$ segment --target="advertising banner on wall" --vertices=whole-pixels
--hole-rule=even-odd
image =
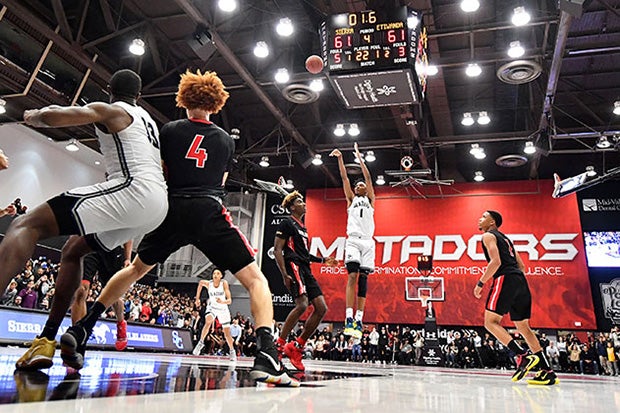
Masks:
[[[517,182],[453,185],[441,195],[415,198],[401,188],[376,188],[375,218],[376,270],[369,278],[365,318],[366,322],[423,324],[424,312],[418,299],[420,295],[431,294],[438,325],[482,325],[485,302],[490,282],[483,291],[483,298],[477,301],[472,291],[487,266],[481,247],[481,233],[478,228],[478,221],[484,211],[490,209],[498,211],[504,216],[504,225],[499,229],[511,238],[525,265],[527,277],[533,297],[531,322],[534,327],[573,329],[595,329],[596,325],[577,206],[575,195],[553,200],[551,196],[553,187],[550,181]],[[320,256],[331,255],[343,261],[346,235],[346,203],[341,189],[308,190],[306,223],[311,241],[311,253]],[[345,304],[346,268],[313,264],[313,271],[323,290],[329,309],[326,320],[339,321],[344,320]],[[431,279],[423,276],[416,267],[418,255],[432,255],[434,265]]]

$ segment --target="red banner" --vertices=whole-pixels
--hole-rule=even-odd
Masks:
[[[367,300],[364,319],[368,322],[421,324],[424,320],[424,312],[419,301],[410,301],[419,285],[418,278],[422,276],[417,269],[417,256],[433,255],[433,281],[441,281],[444,300],[433,302],[438,325],[483,325],[484,306],[490,282],[483,291],[483,299],[477,300],[472,293],[487,264],[482,253],[478,220],[486,209],[498,210],[505,221],[500,229],[512,239],[525,264],[527,277],[533,297],[531,325],[540,328],[575,329],[595,329],[596,325],[577,206],[574,195],[558,199],[551,198],[552,184],[549,180],[479,184],[459,184],[443,189],[443,194],[431,195],[424,199],[401,188],[376,188],[375,218],[376,270],[369,278]],[[311,252],[317,256],[332,255],[343,261],[346,235],[346,204],[342,189],[308,190],[306,222],[311,240]],[[325,319],[329,321],[343,321],[345,309],[346,268],[317,265],[312,268],[323,290],[329,309]]]

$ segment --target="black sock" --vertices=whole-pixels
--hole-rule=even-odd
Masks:
[[[256,329],[257,343],[257,350],[266,349],[274,346],[273,340],[273,336],[270,327],[260,327]]]
[[[104,305],[98,301],[95,302],[86,316],[75,325],[80,325],[85,328],[88,332],[92,331],[99,317],[106,309]]]
[[[526,354],[526,350],[524,350],[513,338],[508,344],[508,348],[516,354],[518,355],[522,355]]]
[[[45,325],[43,330],[39,336],[40,337],[44,337],[51,341],[55,340],[60,325],[59,324],[48,319]]]
[[[542,350],[534,354],[539,357],[539,363],[537,367],[538,367],[543,370],[547,370],[547,371],[551,370],[551,367],[550,367],[543,350]]]

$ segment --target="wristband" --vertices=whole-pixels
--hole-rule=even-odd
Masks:
[[[481,288],[485,287],[484,286],[484,283],[483,282],[479,280],[476,285]]]
[[[321,263],[323,264],[327,261],[326,260],[323,256],[321,259]]]

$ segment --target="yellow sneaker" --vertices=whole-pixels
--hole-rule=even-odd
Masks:
[[[57,343],[56,340],[49,340],[44,337],[39,338],[35,338],[31,344],[30,348],[26,352],[16,363],[16,368],[19,370],[37,370],[50,368],[53,364],[52,360],[55,353]]]

